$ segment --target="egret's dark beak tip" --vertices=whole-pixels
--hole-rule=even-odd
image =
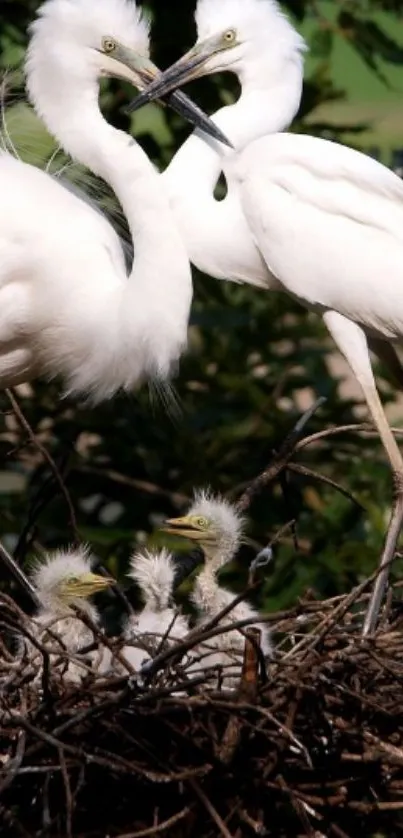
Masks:
[[[140,94],[134,99],[130,102],[126,109],[126,113],[131,113],[135,112],[147,104],[151,101],[150,97],[149,97],[146,92]]]
[[[206,134],[221,143],[232,149],[234,148],[232,144],[219,128],[183,93],[178,90],[168,93],[168,100],[171,107],[184,118]],[[126,106],[125,111],[126,115],[131,115],[143,106],[156,99],[164,106],[163,97],[166,95],[164,89],[151,91],[146,89],[141,93]],[[149,86],[152,88],[153,84]]]

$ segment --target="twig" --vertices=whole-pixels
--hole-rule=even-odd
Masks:
[[[7,787],[12,783],[20,768],[25,754],[26,736],[26,732],[22,730],[19,732],[15,756],[11,763],[8,764],[7,768],[7,772],[0,784],[0,794],[3,794]]]
[[[12,406],[14,412],[21,426],[34,446],[41,454],[44,459],[48,464],[59,486],[69,511],[70,523],[77,541],[80,542],[81,540],[77,525],[74,507],[69,493],[58,468],[54,460],[44,445],[40,442],[23,413],[11,389],[6,389],[6,393]]]
[[[365,509],[349,490],[345,489],[342,485],[328,477],[305,466],[291,462],[286,466],[287,470],[292,472],[325,484],[336,490],[346,497],[361,510]]]
[[[116,838],[148,838],[148,836],[153,836],[163,832],[185,818],[190,814],[192,807],[190,806],[186,806],[177,814],[155,826],[138,831],[129,833],[119,834]]]
[[[239,701],[254,704],[256,700],[258,691],[259,657],[261,633],[259,629],[250,628],[246,630],[244,656],[240,684],[238,694]],[[233,759],[241,739],[242,726],[239,714],[232,714],[229,719],[226,728],[219,746],[216,750],[216,755],[220,761],[225,765],[229,765]]]
[[[160,496],[165,497],[171,501],[174,505],[183,505],[191,501],[188,496],[178,492],[173,492],[148,481],[137,479],[107,468],[99,468],[81,464],[73,469],[79,473],[92,474],[100,478],[117,483],[153,496]]]
[[[29,580],[16,561],[10,555],[1,542],[0,543],[0,557],[11,573],[17,581],[27,593],[37,608],[40,606],[40,601],[34,587]]]
[[[266,469],[253,480],[240,497],[236,503],[236,507],[241,511],[248,509],[255,495],[275,479],[280,472],[284,469],[296,450],[297,442],[301,435],[306,424],[315,412],[326,400],[324,397],[320,397],[298,420],[291,432],[288,434]]]
[[[202,642],[215,636],[239,628],[243,628],[264,621],[259,614],[256,618],[235,621],[220,627],[219,624],[238,604],[246,599],[252,590],[256,587],[256,583],[237,596],[217,614],[204,624],[202,628],[197,628],[189,632],[184,640],[172,645],[171,647],[165,650],[151,660],[146,662],[141,668],[140,672],[143,677],[151,678],[169,660],[178,656],[183,657],[185,652]]]
[[[70,784],[70,782],[63,751],[60,747],[58,754],[65,793],[66,805],[66,838],[73,838],[72,827],[73,803],[72,794]]]
[[[218,828],[223,838],[235,838],[229,831],[226,825],[208,797],[204,792],[197,781],[194,779],[189,779],[189,784],[210,815],[212,819]]]
[[[357,423],[338,426],[317,432],[298,441],[295,447],[295,451],[299,451],[307,446],[332,436],[344,433],[357,432],[364,433],[374,437],[379,436],[379,434],[372,424],[366,423]],[[403,434],[403,428],[392,427],[391,430],[395,435],[399,436]]]

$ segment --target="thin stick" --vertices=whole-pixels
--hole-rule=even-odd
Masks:
[[[62,494],[65,499],[69,512],[71,526],[74,532],[75,537],[79,543],[81,540],[77,525],[74,507],[69,493],[65,485],[64,481],[54,460],[47,450],[38,439],[24,415],[11,389],[6,389],[5,391],[12,406],[14,412],[21,426],[26,432],[30,440],[40,453],[49,466],[60,488]]]
[[[40,601],[37,595],[36,590],[18,564],[7,551],[0,541],[0,557],[11,573],[17,581],[27,593],[37,608],[40,606]]]
[[[119,838],[148,838],[148,836],[153,836],[166,831],[166,830],[185,818],[191,811],[191,806],[187,806],[180,811],[180,812],[166,820],[155,826],[134,832],[121,834],[116,837]]]
[[[6,392],[12,406],[14,412],[21,426],[26,432],[33,445],[38,449],[42,456],[48,464],[57,482],[65,499],[69,512],[71,526],[73,530],[75,539],[79,544],[81,537],[78,528],[74,507],[71,498],[61,474],[54,460],[44,445],[39,441],[22,411],[12,391],[8,388]],[[114,594],[121,602],[129,615],[134,614],[133,609],[129,601],[123,591],[116,582],[110,587]],[[107,570],[100,563],[97,568],[102,575],[109,575]]]
[[[363,510],[362,504],[346,489],[342,485],[328,477],[302,465],[291,462],[287,464],[286,469],[292,472],[325,484],[338,491],[360,509]]]
[[[259,492],[279,474],[284,469],[296,450],[297,443],[307,423],[315,412],[326,400],[324,397],[320,397],[298,420],[294,427],[282,443],[279,450],[274,456],[267,468],[252,481],[240,497],[236,503],[237,509],[243,512],[248,509],[255,495]]]
[[[368,423],[357,423],[338,426],[320,431],[305,438],[299,441],[296,446],[296,451],[299,451],[303,448],[313,443],[320,441],[329,437],[343,433],[357,432],[366,434],[377,437],[379,436],[378,432],[372,424]],[[391,430],[394,435],[398,436],[403,434],[403,428],[392,427]]]
[[[206,809],[219,830],[223,838],[234,838],[234,836],[230,833],[221,817],[210,800],[204,792],[197,781],[192,778],[188,781],[195,793]]]
[[[403,498],[400,492],[395,498],[385,544],[380,565],[368,608],[365,617],[362,635],[364,638],[371,634],[375,631],[380,609],[382,603],[389,577],[390,566],[395,556],[395,550],[397,541],[402,527],[403,517]]]

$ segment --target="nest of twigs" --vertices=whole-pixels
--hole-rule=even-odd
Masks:
[[[276,658],[265,667],[257,643],[259,632],[245,628],[245,655],[237,691],[210,690],[208,675],[186,677],[186,647],[200,639],[200,634],[157,654],[144,677],[90,675],[79,687],[61,682],[45,664],[40,685],[33,683],[28,661],[17,659],[3,647],[0,672],[2,683],[1,711],[0,822],[2,836],[63,836],[139,838],[143,836],[274,836],[350,836],[401,835],[403,826],[403,634],[399,606],[388,605],[376,637],[361,641],[362,616],[368,598],[363,586],[351,594],[323,602],[308,596],[289,612],[268,616],[277,645]],[[2,625],[16,630],[23,617],[11,599],[1,597]]]

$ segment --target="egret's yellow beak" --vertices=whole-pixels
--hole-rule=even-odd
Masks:
[[[74,597],[85,598],[89,597],[98,592],[101,591],[114,584],[114,580],[112,578],[106,577],[90,572],[88,572],[72,579],[67,580],[64,586],[64,592],[70,596]]]
[[[223,43],[221,36],[213,36],[196,44],[176,62],[159,75],[130,105],[130,109],[134,111],[141,107],[146,103],[165,96],[171,92],[193,80],[204,75],[209,72],[206,66],[209,59],[228,48],[228,44]]]
[[[214,535],[211,533],[204,527],[199,526],[192,516],[183,516],[166,520],[161,528],[163,532],[174,535],[183,537],[199,543],[205,543],[214,540]]]
[[[111,38],[105,36],[102,40],[102,48],[101,52],[106,61],[105,73],[125,79],[141,90],[158,82],[162,75],[160,70],[146,57],[142,55]],[[196,127],[200,129],[210,136],[226,145],[231,146],[229,141],[218,127],[203,111],[181,92],[178,91],[169,96],[169,105],[184,118]],[[136,110],[150,99],[146,98],[144,102],[138,103],[138,99],[134,99],[135,107],[132,102],[128,107],[127,111]],[[151,98],[160,98],[157,94]]]

